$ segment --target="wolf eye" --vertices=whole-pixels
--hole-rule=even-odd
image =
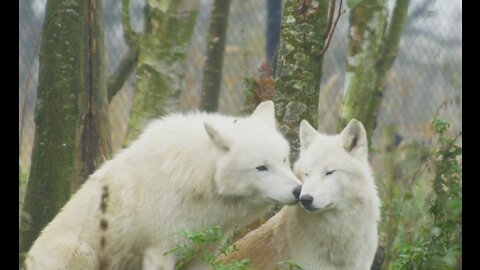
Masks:
[[[258,166],[255,168],[259,171],[266,171],[269,169],[264,165],[260,165],[262,166]]]
[[[310,175],[308,173],[304,173],[304,176],[308,177]]]
[[[331,170],[333,171],[328,171],[326,172],[326,176],[333,174],[336,170]]]

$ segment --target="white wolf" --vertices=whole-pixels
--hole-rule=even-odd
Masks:
[[[124,267],[125,258],[131,255],[137,258],[143,255],[143,269],[174,269],[177,258],[173,254],[163,255],[181,241],[177,234],[181,230],[200,230],[214,224],[221,226],[224,231],[232,230],[236,226],[243,226],[262,216],[274,202],[282,204],[295,204],[299,200],[292,192],[302,184],[291,171],[288,159],[290,149],[288,143],[276,128],[273,102],[267,101],[260,104],[250,117],[234,117],[207,113],[175,114],[152,122],[141,136],[128,147],[102,166],[93,174],[42,232],[27,255],[26,264],[28,270],[83,269],[118,269]]]
[[[301,189],[300,202],[301,206],[285,206],[262,226],[246,235],[235,244],[239,250],[220,260],[227,261],[238,259],[250,258],[254,269],[268,270],[275,269],[280,261],[289,261],[297,264],[304,269],[313,270],[369,270],[375,255],[378,241],[377,224],[380,218],[380,201],[368,161],[368,146],[365,129],[359,121],[352,119],[340,134],[333,136],[319,133],[303,119],[300,126],[301,153],[294,170],[297,176],[302,179],[303,185]]]

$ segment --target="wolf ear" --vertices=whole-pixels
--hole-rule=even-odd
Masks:
[[[251,116],[260,119],[265,122],[273,126],[276,126],[275,117],[274,103],[270,100],[262,102],[258,105],[254,111]]]
[[[228,143],[224,136],[221,135],[220,132],[213,128],[210,124],[206,123],[204,123],[204,127],[209,137],[214,144],[214,145],[223,150],[228,151],[229,151],[230,148]]]
[[[299,131],[299,136],[301,147],[302,151],[303,150],[307,149],[318,133],[315,128],[312,127],[306,120],[302,120],[300,124]]]
[[[352,155],[358,158],[367,159],[368,157],[368,144],[366,132],[364,127],[362,123],[356,119],[352,119],[342,131],[341,134],[343,141],[343,145],[346,151]]]

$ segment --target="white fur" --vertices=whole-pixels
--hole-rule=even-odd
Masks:
[[[363,124],[353,119],[340,134],[332,136],[319,133],[304,120],[301,124],[300,129],[301,153],[294,170],[297,176],[302,179],[303,184],[300,197],[308,195],[314,197],[310,206],[285,206],[278,213],[259,228],[251,232],[235,244],[239,251],[221,260],[251,258],[254,269],[273,270],[279,261],[292,261],[307,270],[369,270],[373,261],[378,243],[377,227],[380,217],[380,201],[368,161],[368,144]]]
[[[275,125],[273,101],[261,103],[250,117],[234,117],[206,113],[174,114],[152,122],[136,141],[98,169],[85,183],[43,231],[30,250],[26,262],[28,270],[61,269],[99,269],[100,257],[107,261],[110,269],[120,269],[126,256],[143,256],[143,269],[173,270],[176,260],[175,255],[163,255],[182,240],[176,233],[182,230],[192,231],[206,228],[211,225],[219,225],[227,232],[237,226],[241,227],[260,217],[275,202],[283,204],[293,204],[298,202],[291,191],[301,183],[291,171],[288,163],[289,145],[277,130]],[[104,187],[108,189],[106,213],[102,214],[100,207]],[[103,216],[108,223],[107,229],[102,233],[100,229],[100,221]],[[101,236],[105,235],[105,249],[101,249],[100,243]],[[255,168],[262,165],[269,169],[261,172]]]

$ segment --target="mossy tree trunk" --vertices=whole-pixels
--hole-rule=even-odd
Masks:
[[[199,1],[180,0],[176,1],[168,0],[147,1],[144,32],[139,36],[139,54],[136,75],[135,93],[127,133],[127,142],[135,138],[150,119],[160,116],[177,109],[185,70],[185,60],[189,42],[191,38],[199,5]]]
[[[212,7],[212,9],[207,42],[207,57],[204,65],[203,72],[201,95],[200,109],[211,112],[217,111],[222,79],[223,58],[225,49],[226,37],[231,0],[214,0]]]
[[[122,0],[122,10],[121,14],[124,37],[125,42],[129,48],[128,52],[125,55],[121,60],[115,71],[113,72],[107,80],[107,85],[108,99],[110,103],[113,98],[121,89],[125,82],[138,65],[139,51],[140,53],[139,44],[139,35],[136,33],[131,25],[130,14],[130,0]],[[148,9],[148,5],[144,7],[146,12]]]
[[[365,126],[368,138],[370,138],[377,124],[377,119],[384,93],[387,75],[392,66],[397,55],[401,35],[406,22],[409,0],[396,0],[391,19],[388,23],[386,0],[362,0],[360,4],[353,9],[350,14],[349,48],[347,70],[343,101],[340,117],[337,127],[337,131],[341,131],[346,125],[350,119],[355,118],[362,122]],[[379,245],[371,270],[381,269],[384,258],[384,248]]]
[[[351,118],[355,118],[364,123],[369,139],[376,126],[377,118],[384,93],[387,75],[392,66],[397,55],[400,39],[407,16],[409,0],[396,0],[390,22],[388,24],[386,0],[364,0],[350,12],[350,27],[348,61],[343,103],[337,128],[338,131],[342,130]]]
[[[21,221],[21,251],[27,251],[42,229],[57,213],[74,191],[78,189],[91,172],[111,154],[111,148],[105,73],[103,26],[103,11],[102,2],[98,0],[79,1],[48,0],[41,44],[39,79],[35,112],[35,121],[36,125],[31,169],[28,182],[23,211],[27,214]]]
[[[286,136],[292,147],[291,161],[297,160],[299,146],[298,133],[298,128],[302,119],[309,121],[313,126],[317,125],[318,104],[323,62],[323,56],[321,52],[325,45],[328,32],[328,1],[302,0],[290,0],[285,3],[284,14],[282,19],[281,42],[279,46],[274,98],[276,109],[276,115],[280,129]]]

